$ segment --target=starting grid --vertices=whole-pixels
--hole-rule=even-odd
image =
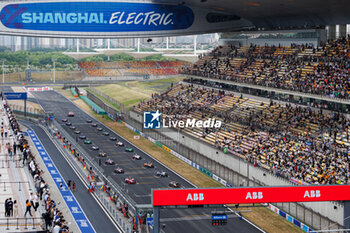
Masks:
[[[84,233],[95,233],[95,231],[74,196],[68,188],[64,180],[55,166],[50,157],[39,140],[36,134],[31,130],[27,130],[27,131],[37,150],[45,164],[45,165],[48,170],[58,189],[74,219],[80,229]],[[61,182],[63,186],[61,191],[60,187]]]

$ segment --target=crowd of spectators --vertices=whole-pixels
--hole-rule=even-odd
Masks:
[[[177,75],[179,69],[183,67],[188,65],[188,63],[183,61],[116,61],[112,62],[82,62],[78,63],[80,67],[88,76],[93,77],[111,77],[121,75],[136,74],[140,74],[156,76],[171,75]]]
[[[47,231],[56,233],[61,232],[65,232],[70,233],[68,223],[65,219],[62,212],[58,208],[55,201],[51,199],[50,192],[49,188],[43,177],[43,170],[41,170],[34,156],[31,151],[30,147],[28,143],[20,129],[19,125],[11,109],[5,100],[3,100],[3,106],[9,121],[9,125],[11,128],[16,139],[12,146],[15,156],[17,150],[20,154],[23,166],[26,166],[34,181],[36,190],[35,194],[31,193],[29,198],[26,202],[24,218],[28,214],[32,216],[31,208],[33,207],[34,211],[38,211],[38,210],[41,205],[44,206],[44,210],[40,212],[42,212],[42,216],[45,222],[45,226]],[[11,216],[18,217],[18,208],[14,208]],[[14,202],[13,206],[15,207],[18,205]]]
[[[205,129],[191,128],[184,131],[227,152],[243,157],[253,164],[267,169],[275,174],[289,179],[294,178],[305,182],[317,184],[350,184],[350,178],[349,167],[350,155],[349,132],[350,120],[343,115],[335,112],[326,114],[321,110],[314,111],[309,107],[302,107],[289,104],[283,105],[272,101],[268,103],[245,98],[220,90],[198,87],[191,85],[181,84],[174,87],[169,91],[160,95],[154,95],[152,99],[140,103],[134,110],[141,112],[158,109],[166,120],[171,119],[183,120],[187,118],[195,118],[204,120],[210,118],[223,121],[222,127],[218,130],[213,128]]]
[[[182,69],[182,73],[238,82],[283,89],[338,98],[349,98],[350,92],[350,37],[343,38],[323,44],[319,47],[315,47],[311,44],[301,45],[292,45],[288,47],[276,46],[260,46],[252,45],[248,47],[220,46],[215,49],[210,53],[204,56],[200,56],[200,60],[192,66]]]

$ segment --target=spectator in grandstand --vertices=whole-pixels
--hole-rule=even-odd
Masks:
[[[341,143],[348,133],[350,122],[346,117],[339,113],[325,114],[321,111],[314,111],[308,108],[288,104],[284,106],[272,101],[268,104],[258,102],[254,103],[243,97],[239,98],[223,91],[203,88],[180,84],[176,86],[171,90],[161,95],[154,95],[152,99],[140,103],[135,109],[142,112],[150,110],[159,109],[166,119],[183,119],[187,115],[200,119],[213,118],[222,120],[226,124],[218,131],[207,129],[198,131],[194,128],[186,131],[200,137],[203,140],[212,140],[211,143],[222,150],[244,157],[255,166],[262,166],[277,175],[288,179],[292,177],[306,182],[318,184],[342,184],[349,183],[349,158],[350,145]]]
[[[246,51],[242,48],[220,46],[208,55],[204,57],[191,67],[186,68],[181,71],[184,73],[198,75],[208,77],[252,84],[308,93],[328,96],[338,98],[348,98],[350,93],[350,78],[348,80],[350,64],[350,40],[348,36],[319,47],[315,48],[311,45],[292,45],[291,47],[261,46],[251,45]]]

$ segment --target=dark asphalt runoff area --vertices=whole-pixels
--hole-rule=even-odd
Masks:
[[[119,184],[125,186],[129,194],[137,204],[151,204],[151,190],[158,188],[169,188],[169,181],[175,181],[180,183],[182,188],[193,188],[194,186],[190,183],[164,166],[160,164],[152,158],[111,130],[83,111],[63,96],[56,92],[52,91],[45,92],[32,92],[35,98],[37,103],[41,105],[45,111],[54,113],[54,117],[69,134],[74,138],[84,134],[92,143],[91,145],[84,144],[84,140],[79,139],[79,143],[90,155],[97,162],[102,159],[102,166],[108,176],[109,175]],[[248,233],[262,232],[246,221],[239,219],[235,214],[229,215],[228,225],[222,226],[211,226],[211,212],[215,209],[197,208],[192,208],[186,209],[183,208],[179,209],[162,209],[160,214],[161,218],[161,224],[166,224],[164,232],[168,233],[189,232],[227,232]],[[91,212],[95,212],[95,208],[82,198],[77,199],[83,208],[91,208]],[[74,130],[70,129],[62,119],[66,119],[82,133],[75,135]],[[159,178],[155,175],[157,171],[165,171],[170,177]],[[135,178],[137,184],[125,184],[124,179],[128,177]],[[116,174],[112,172],[116,167],[124,168],[125,174]],[[108,138],[115,137],[125,145],[121,147],[115,145],[116,141],[112,141]],[[104,165],[105,159],[112,159],[117,165]],[[68,168],[57,166],[64,177]],[[155,168],[146,168],[142,165],[147,162],[151,162]],[[143,158],[140,160],[133,160],[132,157],[135,153]],[[92,127],[90,123],[85,122],[91,119],[93,123],[97,123],[98,127]],[[99,157],[99,152],[103,152],[107,154],[106,158]],[[134,152],[125,152],[125,148],[133,148]],[[90,148],[94,145],[98,146],[99,150],[95,151]],[[68,112],[74,112],[75,117],[68,117]],[[61,160],[65,163],[64,159],[59,156],[56,160]],[[41,141],[46,147],[47,140]],[[108,132],[109,136],[103,135],[103,132]],[[96,129],[102,127],[102,132]],[[90,219],[87,210],[86,213]]]

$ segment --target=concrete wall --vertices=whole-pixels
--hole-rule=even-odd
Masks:
[[[285,178],[277,177],[265,169],[255,167],[247,162],[243,159],[237,156],[226,154],[212,146],[180,131],[171,129],[147,130],[142,130],[142,115],[138,113],[131,111],[129,117],[135,121],[133,126],[144,133],[173,149],[187,158],[226,180],[235,186],[246,186],[248,182],[246,178],[249,172],[249,186],[263,185],[272,186],[287,186],[294,185]],[[332,224],[331,221],[343,226],[344,212],[344,206],[337,202],[308,202],[304,203],[278,203],[275,205],[304,222],[318,229],[327,229]]]
[[[141,76],[125,75],[121,75],[119,76],[115,76],[105,77],[107,76],[93,77],[87,76],[82,80],[85,81],[108,81],[112,80],[117,81],[141,81],[150,80],[163,79],[168,78],[179,77],[182,75],[171,75],[149,76],[146,80],[144,76],[140,75]]]
[[[239,39],[221,39],[220,42],[222,44],[229,44],[227,45],[233,44],[233,45],[238,43],[243,46],[246,46],[251,44],[261,46],[267,45],[272,46],[272,45],[279,46],[279,45],[284,46],[289,46],[292,44],[306,44],[304,43],[312,44],[315,46],[319,45],[320,41],[320,40],[316,38],[312,38],[292,39],[285,39],[281,38],[277,39],[247,39],[241,38]]]

